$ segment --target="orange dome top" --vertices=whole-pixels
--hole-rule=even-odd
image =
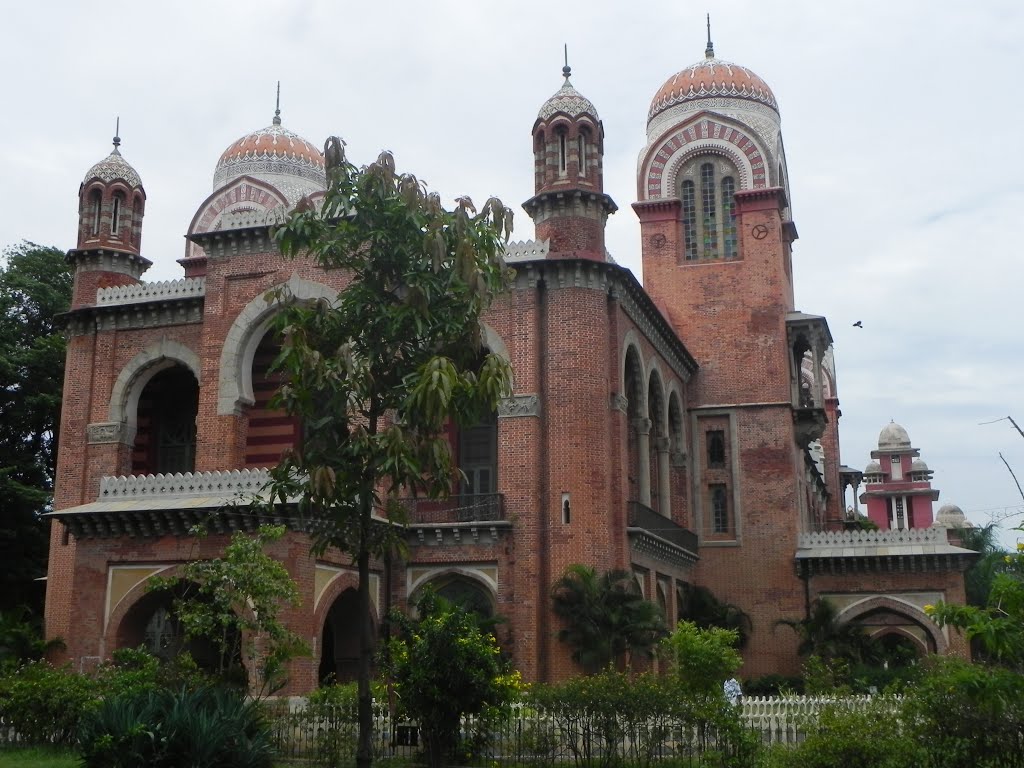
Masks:
[[[749,100],[766,105],[778,112],[778,107],[774,95],[764,80],[747,68],[710,56],[703,60],[685,68],[668,79],[661,87],[653,98],[649,112],[648,123],[667,109],[678,104],[712,98],[728,98]]]
[[[214,177],[214,189],[218,189],[227,183],[243,175],[248,175],[269,181],[282,190],[292,203],[303,195],[326,188],[325,163],[322,153],[308,141],[297,134],[282,127],[279,118],[275,117],[273,124],[248,134],[231,144],[222,154],[217,164]]]

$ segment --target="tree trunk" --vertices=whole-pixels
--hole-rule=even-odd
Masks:
[[[370,768],[372,761],[373,722],[372,717],[372,695],[370,685],[371,664],[373,649],[373,642],[371,622],[369,582],[369,557],[368,544],[371,524],[372,494],[363,494],[360,504],[360,550],[357,557],[358,569],[359,658],[357,678],[359,733],[356,760],[356,768]]]

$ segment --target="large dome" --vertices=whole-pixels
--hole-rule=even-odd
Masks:
[[[123,180],[128,186],[133,188],[142,186],[141,178],[136,171],[121,155],[118,148],[121,139],[115,138],[114,148],[108,156],[91,167],[83,179],[83,185],[96,178],[108,182],[118,179]]]
[[[778,107],[773,93],[764,80],[747,68],[709,55],[703,60],[681,70],[668,79],[656,93],[651,103],[648,118],[649,123],[660,114],[675,105],[707,99],[722,98],[747,100],[768,106],[777,113]]]
[[[305,195],[322,191],[326,188],[325,164],[323,154],[308,141],[295,133],[282,127],[279,118],[275,117],[271,125],[248,134],[234,142],[222,153],[215,170],[213,185],[214,191],[245,174],[271,184],[283,193],[290,203],[294,204]]]
[[[897,450],[906,450],[911,448],[911,444],[909,436],[906,430],[901,425],[891,422],[882,429],[879,436],[878,445],[878,451]]]

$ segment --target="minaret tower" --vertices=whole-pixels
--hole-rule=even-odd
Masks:
[[[570,80],[571,71],[567,59],[562,71],[564,82],[561,88],[542,105],[532,131],[535,161],[535,195],[522,205],[535,222],[536,239],[549,243],[549,258],[586,258],[599,261],[606,261],[605,226],[608,215],[618,210],[616,204],[603,190],[603,126],[592,103],[575,89]]]
[[[111,153],[87,172],[79,189],[79,222],[77,248],[69,252],[67,259],[76,266],[72,308],[95,304],[97,288],[136,282],[151,263],[140,255],[142,225],[146,196],[140,177],[134,168],[120,155],[119,119]]]

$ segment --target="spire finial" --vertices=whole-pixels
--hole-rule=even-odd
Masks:
[[[281,125],[280,110],[280,81],[277,81],[277,91],[275,108],[275,112],[273,120],[273,125]]]
[[[713,44],[711,39],[710,22],[710,15],[708,12],[707,17],[707,43],[705,53],[706,58],[710,59],[714,57],[714,53]]]
[[[565,80],[565,84],[569,84],[569,78],[571,74],[571,68],[568,63],[567,44],[564,44],[564,65],[562,69],[562,73]]]
[[[113,138],[114,153],[118,153],[118,148],[121,142],[119,134],[119,116],[117,116],[116,119],[115,135]]]

